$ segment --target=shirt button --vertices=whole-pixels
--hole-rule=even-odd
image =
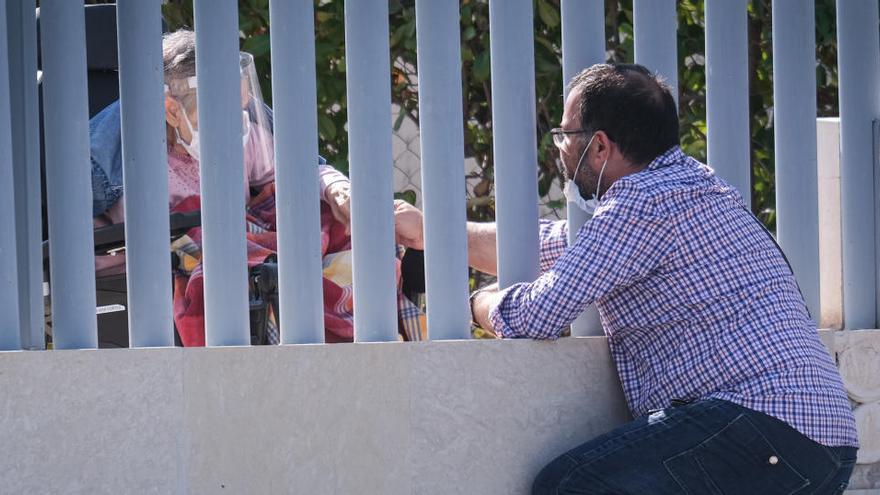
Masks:
[[[770,456],[770,458],[768,460],[769,464],[774,465],[776,465],[779,461],[778,457],[776,456]]]

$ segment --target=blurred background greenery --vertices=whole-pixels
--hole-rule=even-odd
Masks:
[[[468,199],[468,217],[473,220],[494,219],[489,32],[489,16],[487,0],[460,0],[465,157],[475,159],[477,166],[470,178],[478,183]],[[753,210],[771,230],[775,229],[771,0],[751,0],[748,6],[749,90]],[[344,172],[348,168],[343,1],[315,0],[315,27],[320,153]],[[562,92],[560,0],[534,0],[537,133],[540,196],[545,197],[554,181],[560,181],[555,164],[558,155],[547,132],[558,125],[563,109]],[[704,9],[702,0],[678,0],[679,109],[683,150],[704,162],[706,158],[706,146]],[[400,107],[397,126],[407,117],[418,123],[417,72],[414,0],[389,0],[392,101]],[[817,99],[819,116],[837,115],[836,33],[834,0],[815,0],[816,14]],[[271,62],[269,50],[269,0],[238,0],[241,49],[254,55],[262,80],[264,98],[271,104]],[[633,21],[632,0],[605,0],[607,61],[633,62]],[[163,7],[164,18],[171,29],[193,26],[192,0],[168,0]]]

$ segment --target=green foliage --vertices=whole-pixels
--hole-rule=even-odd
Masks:
[[[472,219],[494,218],[489,31],[488,4],[486,0],[460,0],[465,156],[475,159],[478,170],[470,177],[476,184],[468,201],[468,216]],[[775,202],[774,171],[771,0],[751,0],[748,9],[749,49],[749,91],[753,209],[769,227],[775,226]],[[315,25],[320,153],[342,170],[347,171],[346,103],[343,1],[315,0]],[[534,35],[536,116],[540,197],[546,195],[553,182],[560,180],[555,163],[558,155],[547,132],[560,121],[562,112],[561,26],[558,0],[535,0]],[[705,162],[706,146],[704,10],[702,0],[678,0],[679,105],[682,146],[686,152]],[[418,123],[417,68],[414,0],[389,0],[392,101],[400,107],[397,126],[407,117]],[[816,0],[817,82],[819,116],[837,114],[836,34],[834,0]],[[271,103],[268,0],[239,0],[239,17],[242,49],[255,55],[266,101]],[[605,0],[608,61],[633,62],[633,23],[632,0]],[[192,0],[169,0],[162,9],[170,29],[192,25]]]

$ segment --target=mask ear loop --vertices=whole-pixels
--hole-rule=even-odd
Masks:
[[[593,134],[585,148],[580,157],[574,173],[571,180],[575,183],[575,187],[577,187],[576,178],[578,174],[584,158],[596,134]]]
[[[597,186],[596,190],[595,197],[597,201],[600,199],[600,187],[603,174],[607,164],[607,158],[606,158],[600,171],[599,177],[597,182]]]

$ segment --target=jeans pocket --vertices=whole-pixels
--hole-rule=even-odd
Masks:
[[[739,415],[733,421],[698,445],[686,451],[664,460],[664,464],[667,470],[687,494],[735,494],[739,493],[784,495],[793,493],[810,483],[788,463],[745,415]]]

